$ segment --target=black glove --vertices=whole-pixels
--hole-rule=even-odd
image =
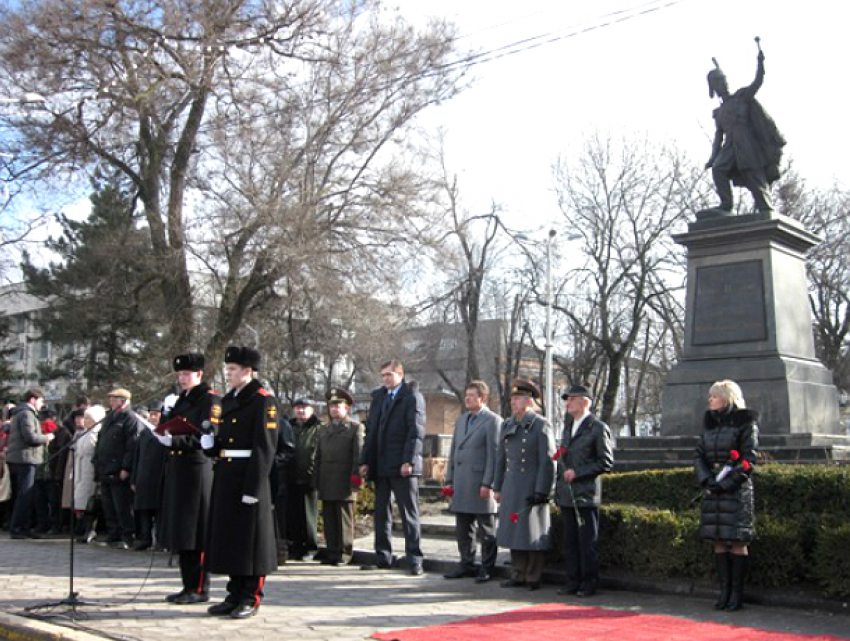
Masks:
[[[526,503],[529,505],[540,505],[548,503],[549,498],[547,494],[541,493],[534,493],[534,495],[526,499]]]
[[[721,485],[714,479],[709,479],[707,482],[706,487],[708,491],[714,494],[718,494],[723,491]]]
[[[209,420],[204,420],[201,424],[200,430],[201,434],[215,434],[215,427]]]
[[[719,491],[724,491],[728,492],[734,490],[736,486],[736,481],[734,477],[734,472],[727,475],[717,484]]]

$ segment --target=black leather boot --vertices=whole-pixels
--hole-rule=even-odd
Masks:
[[[715,553],[715,559],[720,589],[719,596],[713,607],[719,610],[725,609],[729,601],[731,589],[731,573],[730,568],[731,562],[730,555],[727,551],[722,553]]]
[[[743,606],[743,587],[748,557],[744,555],[730,555],[731,559],[731,591],[728,603],[726,609],[731,611],[740,610]]]

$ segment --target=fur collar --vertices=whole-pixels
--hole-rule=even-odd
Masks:
[[[705,412],[704,420],[704,424],[707,429],[712,429],[724,425],[729,425],[738,428],[748,425],[757,423],[759,416],[758,412],[749,408],[741,409],[735,407],[729,412],[722,414],[718,414],[714,413],[709,410]]]

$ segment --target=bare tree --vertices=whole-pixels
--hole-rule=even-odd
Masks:
[[[449,63],[454,50],[454,31],[445,23],[433,23],[419,34],[398,19],[387,19],[378,2],[367,0],[347,6],[328,0],[256,3],[245,0],[34,0],[5,6],[0,13],[0,88],[20,92],[35,92],[48,97],[45,111],[6,118],[17,134],[2,141],[18,157],[34,157],[38,160],[15,168],[18,180],[44,181],[103,163],[123,173],[133,183],[150,229],[151,250],[160,265],[160,281],[174,349],[200,344],[191,320],[197,299],[189,274],[196,266],[211,267],[218,280],[218,313],[206,346],[215,358],[251,309],[274,299],[273,287],[302,263],[307,238],[318,252],[331,252],[335,237],[366,247],[387,241],[383,214],[390,209],[401,211],[406,190],[390,191],[396,182],[385,164],[388,146],[423,108],[453,96],[463,69]],[[185,207],[190,194],[199,216]]]
[[[808,252],[807,269],[809,281],[809,297],[813,318],[817,355],[833,373],[835,384],[844,389],[850,388],[850,215],[850,193],[837,187],[824,190],[808,189],[805,182],[792,168],[784,174],[778,189],[778,207],[781,213],[798,219],[822,238],[822,242]]]
[[[661,308],[658,302],[685,283],[680,263],[669,259],[679,251],[673,244],[670,235],[676,225],[682,223],[700,198],[694,197],[702,183],[699,172],[672,150],[654,147],[644,141],[616,142],[596,135],[587,141],[582,153],[576,158],[561,157],[555,167],[555,186],[566,229],[579,235],[583,264],[573,268],[561,281],[552,306],[569,320],[573,332],[590,342],[604,357],[601,419],[610,422],[616,409],[626,362],[645,328],[648,315]]]

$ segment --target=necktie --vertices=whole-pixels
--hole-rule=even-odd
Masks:
[[[386,415],[392,405],[394,397],[392,393],[388,393],[385,397],[382,409],[382,415]]]

